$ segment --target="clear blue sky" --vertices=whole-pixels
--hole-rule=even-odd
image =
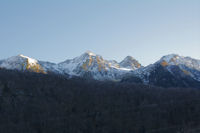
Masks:
[[[107,59],[114,59],[118,61],[122,60],[125,56],[130,55],[137,58],[144,66],[157,60],[162,56],[168,54],[175,53],[186,56],[190,56],[195,58],[200,59],[200,0],[0,0],[0,59],[15,55],[22,54],[42,60],[46,60],[54,62],[58,62],[63,61],[68,58],[72,58],[79,55],[88,50],[101,55]]]

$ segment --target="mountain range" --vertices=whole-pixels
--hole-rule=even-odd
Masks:
[[[188,57],[180,56],[176,54],[172,54],[164,56],[161,59],[154,63],[144,67],[134,58],[130,56],[128,56],[120,62],[113,60],[106,60],[100,55],[95,54],[89,51],[87,51],[81,55],[72,59],[68,59],[60,63],[54,63],[36,60],[27,56],[21,55],[11,57],[7,59],[0,60],[0,68],[13,70],[34,72],[46,74],[51,73],[64,75],[69,78],[75,76],[94,79],[103,81],[105,80],[109,80],[123,82],[131,82],[157,86],[170,87],[196,87],[200,88],[200,60],[195,59]]]

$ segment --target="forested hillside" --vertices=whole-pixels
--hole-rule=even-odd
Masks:
[[[130,83],[120,83],[101,81],[89,80],[78,78],[67,79],[61,75],[45,74],[39,74],[28,72],[22,72],[7,70],[0,70],[0,132],[3,133],[196,133],[200,132],[200,90],[192,88],[161,88]]]

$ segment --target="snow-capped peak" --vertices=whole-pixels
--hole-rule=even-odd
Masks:
[[[176,54],[168,54],[170,55],[163,56],[160,60],[155,63],[139,69],[138,68],[135,72],[134,70],[134,75],[135,75],[141,79],[142,79],[143,82],[148,84],[150,81],[152,82],[156,81],[167,80],[167,76],[166,78],[165,75],[170,75],[176,77],[182,77],[189,76],[195,80],[200,81],[200,60],[195,59],[188,57],[181,56]],[[162,67],[159,66],[161,65]],[[158,77],[155,76],[157,75]],[[164,73],[166,74],[163,74]],[[165,77],[162,77],[163,76]]]
[[[34,59],[27,56],[25,56],[21,54],[20,55],[11,57],[1,61],[0,66],[2,68],[4,68],[13,70],[17,69],[15,70],[20,70],[22,71],[27,70],[35,72],[44,73],[45,73],[43,69],[40,64],[39,64],[37,60]]]
[[[127,58],[126,56],[124,60],[135,60],[134,57],[130,56],[127,56]]]
[[[26,57],[22,54],[17,55],[20,57]]]
[[[185,57],[174,54],[163,56],[160,60],[153,64],[146,67],[142,67],[140,63],[137,60],[130,56],[127,56],[124,60],[119,63],[114,60],[106,60],[101,56],[90,51],[86,51],[86,52],[79,56],[75,58],[66,60],[66,61],[57,64],[48,62],[38,61],[34,59],[27,56],[21,54],[17,56],[14,56],[4,60],[0,60],[0,68],[10,69],[14,69],[22,71],[26,71],[26,70],[34,72],[45,73],[51,72],[65,75],[76,76],[84,76],[86,75],[98,80],[106,80],[104,79],[118,80],[127,74],[132,74],[141,78],[144,79],[144,82],[148,82],[148,78],[151,73],[162,65],[164,69],[172,73],[172,69],[175,67],[180,69],[185,74],[190,76],[199,81],[200,81],[200,60],[193,59],[189,57]]]
[[[87,58],[99,56],[100,55],[97,55],[94,53],[90,51],[86,51],[86,52],[79,56],[73,59],[79,59],[83,60]]]
[[[162,60],[163,62],[163,60],[167,62],[172,62],[170,61],[175,60],[181,57],[182,56],[180,56],[177,54],[171,54],[163,56],[160,60]]]
[[[88,50],[88,51],[85,52],[85,54],[87,54],[91,56],[96,56],[96,54]]]
[[[135,59],[131,56],[127,56],[124,60],[119,63],[121,67],[135,70],[136,69],[140,68],[141,66],[141,64]]]
[[[121,75],[130,71],[134,69],[131,69],[121,68],[119,64],[115,61],[111,61],[105,60],[102,56],[95,54],[90,51],[88,51],[83,54],[73,59],[64,61],[64,62],[58,64],[59,69],[63,71],[65,73],[67,73],[71,75],[77,75],[75,76],[86,75],[84,74],[89,73],[91,74],[93,78],[98,79],[115,79]]]
[[[200,70],[200,60],[194,59],[190,57],[178,56],[180,55],[175,54],[171,54],[169,55],[164,56],[157,62],[160,63],[160,64],[165,66],[172,65],[183,66],[183,65],[189,68],[196,69],[196,70]]]
[[[20,54],[17,56],[23,58],[27,59],[28,63],[33,65],[38,63],[39,62],[35,59],[31,58],[27,56],[22,55],[24,54]]]

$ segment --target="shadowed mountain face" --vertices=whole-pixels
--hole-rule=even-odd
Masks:
[[[155,69],[151,71],[147,74],[149,75],[143,75],[142,79],[141,77],[140,77],[129,75],[125,76],[122,80],[121,82],[131,82],[136,83],[147,84],[156,86],[167,87],[182,87],[186,88],[189,87],[196,88],[200,88],[200,82],[192,78],[181,69],[177,66],[163,67],[163,66],[158,64],[153,68]],[[191,70],[194,71],[196,70]]]
[[[187,87],[200,88],[200,72],[199,70],[200,62],[199,60],[195,60],[191,58],[187,57],[183,57],[176,55],[169,55],[163,57],[157,62],[153,64],[135,71],[131,74],[126,75],[122,80],[122,82],[130,82],[141,83],[158,86],[167,87]]]
[[[171,87],[189,87],[200,88],[200,82],[192,78],[181,69],[177,66],[164,67],[162,66],[157,66],[155,70],[156,71],[151,72],[150,76],[149,77],[149,84],[158,86]]]
[[[114,60],[107,60],[100,56],[89,51],[75,58],[66,60],[66,61],[57,64],[43,61],[38,61],[29,57],[21,55],[12,57],[4,60],[0,60],[0,68],[23,71],[28,71],[46,74],[51,73],[60,74],[70,78],[75,76],[79,77],[83,77],[88,79],[92,79],[104,81],[107,80],[127,82],[132,82],[152,85],[166,87],[199,87],[200,77],[200,61],[189,57],[185,57],[174,54],[163,56],[160,60],[155,63],[145,67],[142,66],[137,60],[130,56],[127,56],[124,60],[119,63]]]

